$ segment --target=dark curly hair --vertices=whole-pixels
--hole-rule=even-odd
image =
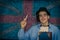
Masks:
[[[39,17],[39,12],[44,11],[48,14],[47,15],[51,16],[50,15],[50,14],[47,9],[48,8],[43,7],[39,7],[41,8],[36,12],[36,16],[37,22],[40,22]]]

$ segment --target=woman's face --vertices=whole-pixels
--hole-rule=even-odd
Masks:
[[[44,23],[48,22],[49,18],[49,14],[48,16],[47,13],[45,11],[41,11],[40,13],[39,11],[39,19],[41,23]]]

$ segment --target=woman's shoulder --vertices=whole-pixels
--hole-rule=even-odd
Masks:
[[[34,24],[28,29],[33,30],[38,28],[40,24]]]
[[[54,24],[50,23],[50,27],[55,30],[59,30],[58,26],[57,26]]]

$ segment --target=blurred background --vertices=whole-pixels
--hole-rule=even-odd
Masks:
[[[36,23],[36,15],[35,15],[37,10],[41,7],[46,7],[51,14],[51,17],[50,22],[54,24],[55,25],[60,29],[60,0],[48,0],[50,1],[46,0],[41,1],[43,0],[0,0],[0,39],[15,39],[13,40],[17,39],[18,40],[18,35],[17,37],[18,33],[19,29],[20,31],[20,22],[24,19],[26,15],[30,15],[28,17],[27,23],[28,23],[25,29],[26,30],[28,30],[32,25]]]

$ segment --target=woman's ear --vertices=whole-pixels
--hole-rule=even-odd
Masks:
[[[48,19],[50,19],[50,16],[48,16]]]

